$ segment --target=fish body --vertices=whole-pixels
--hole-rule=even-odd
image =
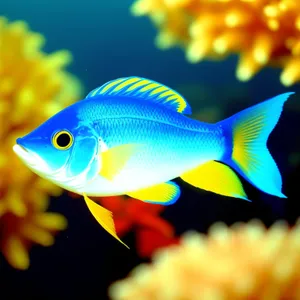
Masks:
[[[221,128],[213,124],[206,124],[189,118],[177,112],[151,102],[127,98],[113,97],[108,100],[93,99],[86,101],[84,106],[80,108],[79,119],[93,120],[93,127],[100,142],[99,151],[103,151],[123,145],[135,145],[134,155],[130,156],[121,170],[110,180],[100,175],[94,180],[83,187],[79,191],[84,191],[89,195],[101,196],[123,194],[174,179],[189,170],[194,168],[202,163],[215,159],[220,159],[225,148],[224,139]]]
[[[175,91],[154,81],[138,77],[129,77],[113,80],[90,92],[85,99],[70,106],[55,115],[26,136],[17,140],[14,150],[19,156],[34,172],[64,188],[84,196],[90,210],[101,225],[117,238],[112,220],[107,211],[90,200],[87,196],[106,196],[126,194],[142,201],[167,205],[175,202],[180,196],[180,187],[170,180],[180,177],[191,185],[223,195],[245,199],[247,198],[237,174],[243,177],[259,189],[269,194],[285,198],[281,191],[282,180],[278,168],[266,146],[268,137],[278,121],[284,103],[292,93],[283,94],[249,108],[227,119],[214,124],[204,123],[186,116],[191,114],[191,108],[184,98]]]

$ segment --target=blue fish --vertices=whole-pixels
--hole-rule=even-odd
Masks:
[[[282,186],[282,179],[276,164],[267,148],[267,139],[278,121],[285,102],[292,93],[285,93],[251,107],[215,124],[204,123],[188,117],[191,113],[191,107],[181,95],[172,89],[155,81],[139,77],[127,77],[111,81],[91,91],[85,99],[65,108],[27,135],[19,139],[13,148],[15,152],[31,170],[41,176],[70,191],[83,195],[89,209],[98,222],[111,234],[120,241],[116,233],[111,212],[91,200],[87,196],[100,196],[127,195],[146,202],[165,205],[173,204],[180,196],[180,187],[170,180],[178,177],[195,187],[226,196],[248,200],[237,173],[260,190],[268,194],[280,197],[285,197],[281,190]]]

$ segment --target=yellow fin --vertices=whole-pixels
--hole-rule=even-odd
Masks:
[[[232,148],[229,146],[229,152],[226,156],[225,162],[242,175],[246,180],[259,189],[264,192],[282,198],[287,198],[282,192],[282,180],[280,172],[274,159],[268,149],[267,144],[269,136],[278,122],[284,104],[293,92],[282,94],[246,109],[218,123],[218,126],[231,138]],[[229,135],[232,130],[232,137]],[[233,156],[230,159],[229,153]]]
[[[142,99],[156,103],[163,104],[166,108],[185,114],[191,114],[191,107],[183,97],[179,93],[172,89],[162,84],[152,80],[140,77],[133,76],[129,77],[120,78],[110,81],[99,87],[91,91],[85,98],[91,98],[96,97],[101,99],[101,96],[105,96],[106,99],[109,96],[116,96],[129,97],[137,99]]]
[[[154,204],[168,205],[172,204],[176,202],[180,196],[180,188],[173,182],[169,182],[167,183],[163,183],[147,188],[132,192],[126,194],[129,196],[133,198]]]
[[[112,212],[111,212],[88,198],[86,194],[83,194],[84,199],[90,211],[94,217],[103,228],[115,238],[129,249],[129,247],[118,237],[116,232],[115,229]]]
[[[214,161],[210,161],[182,175],[181,178],[188,183],[196,187],[222,195],[227,196],[239,198],[246,200],[248,200],[240,180],[233,170],[232,170],[227,166],[221,163]]]
[[[126,163],[130,158],[131,157],[141,149],[141,145],[137,144],[123,144],[125,145],[121,145],[108,149],[108,150],[101,153],[102,165],[101,170],[99,174],[105,178],[109,180],[113,180],[114,177],[122,170]]]

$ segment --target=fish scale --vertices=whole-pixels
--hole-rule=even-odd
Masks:
[[[122,182],[124,174],[128,174],[128,169],[132,170],[130,174],[132,181],[132,185],[138,185],[137,181],[140,177],[141,172],[146,179],[148,174],[153,174],[153,182],[167,181],[179,176],[184,171],[197,166],[201,163],[213,159],[217,159],[221,157],[223,150],[222,139],[217,137],[220,135],[219,131],[212,131],[208,133],[201,133],[176,127],[169,124],[160,123],[143,119],[132,119],[127,117],[120,119],[104,119],[99,121],[98,128],[101,128],[99,135],[110,149],[111,148],[121,144],[140,144],[145,145],[142,151],[133,156],[126,164],[126,167],[121,171],[116,180]],[[166,172],[161,171],[157,174],[157,166],[162,170],[166,170]],[[146,185],[150,185],[153,183],[148,181]],[[137,127],[139,134],[136,134]],[[173,174],[169,171],[173,169]],[[134,175],[133,170],[137,170]],[[122,135],[117,133],[122,132]]]

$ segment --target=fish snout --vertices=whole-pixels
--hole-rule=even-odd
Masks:
[[[23,149],[24,151],[28,152],[28,151],[25,146],[23,140],[23,138],[17,138],[16,142],[16,146],[17,145]]]

